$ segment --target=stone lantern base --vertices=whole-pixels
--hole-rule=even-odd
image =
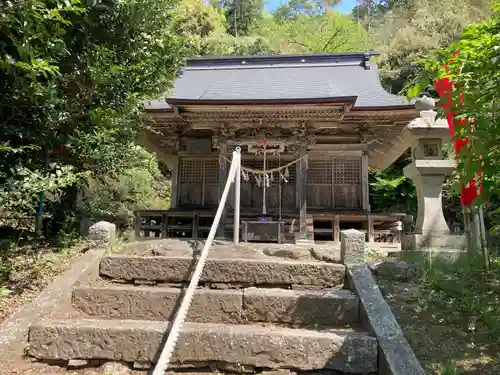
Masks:
[[[462,235],[443,234],[441,235],[434,234],[430,235],[418,234],[408,234],[401,237],[401,248],[404,252],[406,250],[429,251],[454,250],[455,251],[465,251],[467,244],[466,236]]]
[[[466,236],[451,234],[443,214],[442,205],[442,186],[446,175],[450,174],[455,167],[455,162],[451,160],[447,160],[425,159],[421,160],[417,159],[404,168],[404,174],[412,180],[416,187],[418,206],[418,216],[415,225],[415,234],[404,235],[401,241],[401,250],[444,251],[448,250],[459,251],[466,249]]]

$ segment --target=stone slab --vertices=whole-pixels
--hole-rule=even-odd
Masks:
[[[224,323],[245,324],[251,322],[263,322],[320,325],[330,326],[354,323],[358,320],[359,301],[355,294],[346,290],[328,290],[324,291],[306,290],[289,290],[273,288],[250,288],[246,289],[226,289],[222,290],[198,289],[195,294],[187,316],[187,321],[202,323]],[[73,290],[72,303],[75,308],[90,316],[105,319],[163,320],[171,320],[180,301],[181,290],[177,288],[149,287],[141,287],[126,285],[105,284],[104,286],[89,286],[77,287]]]
[[[244,306],[243,313],[248,321],[273,322],[278,322],[298,324],[319,325],[336,325],[353,323],[358,321],[359,301],[355,294],[346,290],[336,290],[316,291],[250,288],[244,290],[243,302]]]
[[[138,287],[127,285],[117,285],[119,286],[95,287],[78,287],[74,289],[72,296],[72,303],[75,308],[89,315],[107,319],[130,319],[163,321],[172,319],[181,300],[181,289],[175,288],[145,287]],[[243,290],[198,290],[195,294],[187,316],[187,321],[206,323],[242,323],[242,306]]]
[[[425,375],[424,371],[417,359],[412,349],[405,338],[403,332],[400,327],[389,306],[383,297],[374,279],[370,270],[365,266],[353,266],[348,268],[348,281],[350,286],[357,294],[360,300],[361,309],[360,314],[361,321],[366,329],[373,333],[377,337],[379,348],[379,375]]]
[[[219,259],[207,259],[200,282],[235,283],[248,283],[252,285],[320,285],[326,287],[343,285],[345,274],[345,266],[340,264],[272,259],[254,259],[223,258]],[[116,256],[104,256],[100,264],[100,274],[110,278],[130,281],[135,280],[152,280],[168,282],[176,282],[189,281],[189,277],[195,266],[195,261],[190,257],[143,257],[114,255]]]
[[[292,368],[304,370],[310,370],[326,368],[351,373],[368,373],[377,371],[377,343],[375,338],[363,333],[348,331],[325,332],[325,331],[237,325],[188,323],[181,330],[178,343],[173,358],[173,363],[203,363],[215,361],[265,368]],[[88,359],[96,358],[128,362],[155,362],[168,322],[121,320],[84,320],[75,321],[41,321],[31,327],[29,334],[29,353],[36,358],[50,360]]]

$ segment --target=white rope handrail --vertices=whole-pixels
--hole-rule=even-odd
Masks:
[[[264,174],[280,172],[280,171],[285,169],[297,163],[303,159],[307,160],[308,156],[307,154],[301,157],[300,157],[293,161],[288,163],[288,164],[272,169],[261,170],[249,168],[242,165],[241,168],[243,171],[255,174]],[[230,160],[222,155],[219,157],[228,162],[230,162]]]
[[[184,322],[202,273],[211,246],[218,228],[220,221],[229,193],[231,185],[236,180],[240,173],[241,163],[241,154],[239,149],[233,153],[233,157],[224,190],[212,225],[208,237],[202,250],[194,272],[179,308],[176,314],[170,331],[152,375],[164,375],[170,362],[172,354],[177,342],[180,331]],[[239,188],[234,195],[239,196]],[[235,221],[238,220],[235,214]]]

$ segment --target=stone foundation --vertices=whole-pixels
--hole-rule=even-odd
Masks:
[[[252,285],[317,285],[327,287],[343,285],[345,273],[345,266],[340,264],[318,262],[275,259],[236,259],[208,259],[200,280],[203,283],[209,282],[220,283],[246,283]],[[100,262],[100,275],[108,278],[131,281],[136,280],[145,280],[171,282],[171,283],[188,282],[194,265],[193,258],[189,257],[162,257],[106,256]]]
[[[448,235],[450,234],[436,235],[411,234],[402,236],[401,250],[422,250],[426,251],[433,250],[439,251],[440,250],[449,250],[464,251],[466,248],[466,237],[463,235]]]
[[[249,324],[253,322],[261,322],[295,324],[316,324],[328,326],[355,323],[358,319],[359,301],[355,294],[346,290],[315,291],[311,290],[286,290],[274,288],[247,288],[222,290],[198,289],[194,296],[187,318],[188,322],[212,323]],[[73,291],[72,302],[74,307],[85,314],[103,319],[130,319],[164,321],[173,319],[182,290],[178,288],[148,287],[138,287],[130,285],[114,285],[110,283],[102,285],[78,287]]]
[[[331,369],[344,372],[365,374],[377,371],[377,339],[367,334],[347,330],[327,331],[236,325],[187,323],[181,329],[177,348],[172,359],[173,367],[177,363],[187,363],[200,364],[217,361],[263,368],[293,368],[303,370]],[[98,358],[115,361],[134,362],[154,362],[169,322],[121,320],[96,320],[86,319],[77,321],[42,321],[32,326],[29,333],[30,340],[29,353],[36,358],[59,360],[84,359]]]

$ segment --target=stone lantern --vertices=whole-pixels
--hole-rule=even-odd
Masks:
[[[406,130],[410,133],[411,140],[412,162],[404,168],[404,175],[413,181],[416,188],[418,207],[418,213],[413,234],[405,235],[402,240],[402,250],[410,250],[440,248],[455,248],[464,246],[465,240],[463,236],[452,235],[443,214],[442,203],[442,189],[445,178],[456,168],[456,161],[447,159],[443,160],[442,148],[443,142],[451,139],[446,121],[436,119],[437,114],[434,110],[434,99],[424,97],[417,101],[416,108],[420,110],[420,117],[411,122]]]

